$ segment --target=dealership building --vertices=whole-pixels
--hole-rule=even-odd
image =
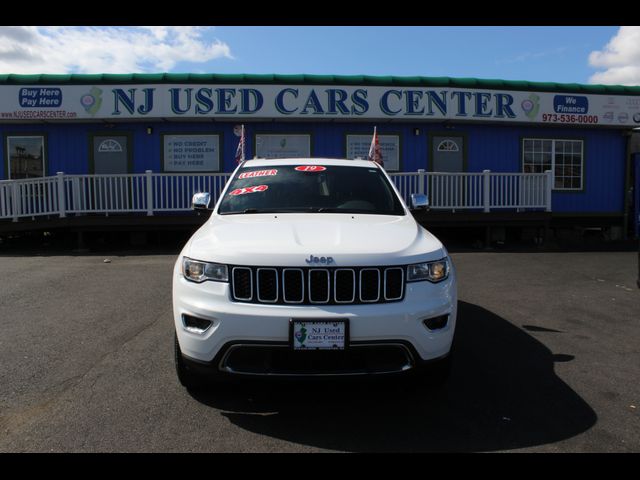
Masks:
[[[187,208],[185,200],[205,177],[216,180],[217,191],[237,165],[235,158],[242,124],[246,134],[245,158],[317,157],[318,158],[365,158],[376,126],[385,168],[405,194],[419,191],[428,194],[440,218],[486,218],[500,212],[505,223],[541,211],[552,224],[604,228],[620,236],[637,236],[640,223],[640,151],[637,132],[640,127],[640,87],[569,84],[436,77],[173,74],[94,75],[0,75],[0,226],[68,219],[95,213],[115,219],[114,213],[157,217]],[[182,206],[161,208],[174,200]]]

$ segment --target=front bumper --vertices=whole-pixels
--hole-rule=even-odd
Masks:
[[[371,376],[409,375],[413,373],[426,371],[446,360],[449,355],[427,361],[420,359],[412,345],[407,342],[381,342],[354,342],[346,351],[294,352],[288,344],[264,342],[231,342],[223,347],[211,362],[205,362],[182,356],[182,363],[190,370],[204,376],[231,377],[320,378]]]
[[[407,353],[409,368],[431,361],[446,357],[450,351],[455,329],[457,313],[457,298],[455,268],[451,268],[449,279],[435,285],[427,281],[406,283],[404,300],[398,302],[368,305],[320,305],[308,306],[251,304],[231,301],[228,283],[209,281],[199,284],[185,280],[176,264],[173,280],[173,309],[175,328],[183,356],[195,366],[206,366],[231,373],[239,373],[224,363],[225,356],[234,345],[261,345],[275,350],[278,355],[288,350],[290,319],[348,319],[350,333],[349,344],[353,352],[368,345],[395,345]],[[202,334],[187,331],[183,322],[183,314],[210,320],[213,324]],[[448,322],[444,328],[431,331],[423,324],[424,320],[448,314]],[[402,362],[396,362],[402,367]]]

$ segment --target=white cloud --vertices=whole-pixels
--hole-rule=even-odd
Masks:
[[[222,58],[233,59],[229,46],[218,40],[208,40],[204,37],[213,27],[160,27],[156,26],[138,27],[22,27],[0,27],[0,73],[127,73],[169,71],[182,61],[200,63]]]
[[[591,52],[589,56],[589,63],[592,67],[606,70],[598,72],[591,76],[589,82],[594,83],[632,85],[640,85],[640,27],[636,26],[622,26],[618,31],[602,50]]]

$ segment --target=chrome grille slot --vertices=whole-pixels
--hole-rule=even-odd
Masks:
[[[334,272],[334,301],[337,303],[353,303],[356,299],[356,275],[354,269],[336,269]]]
[[[247,301],[251,301],[253,297],[253,287],[252,272],[251,268],[245,267],[235,267],[232,271],[232,280],[233,296],[236,300]]]
[[[377,302],[380,298],[380,271],[375,268],[365,268],[360,271],[360,284],[359,289],[360,297],[360,301],[368,303]]]
[[[398,300],[403,297],[404,277],[404,269],[397,267],[395,268],[387,268],[384,272],[384,300]]]
[[[268,303],[276,303],[278,299],[278,271],[274,268],[257,268],[257,295],[258,301]]]
[[[330,300],[330,275],[328,270],[324,269],[310,269],[308,273],[308,283],[309,299],[310,303],[328,303]]]
[[[303,269],[293,269],[287,268],[283,270],[282,282],[283,286],[283,301],[286,303],[304,303],[304,293],[305,275]]]

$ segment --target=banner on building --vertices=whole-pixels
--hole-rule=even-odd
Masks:
[[[554,93],[525,91],[470,89],[439,87],[422,88],[418,87],[307,85],[195,85],[135,84],[131,85],[76,85],[40,86],[0,85],[0,120],[13,121],[99,120],[180,118],[193,119],[306,119],[321,120],[352,119],[421,121],[522,122],[538,124],[601,125],[621,127],[640,127],[640,96]]]

